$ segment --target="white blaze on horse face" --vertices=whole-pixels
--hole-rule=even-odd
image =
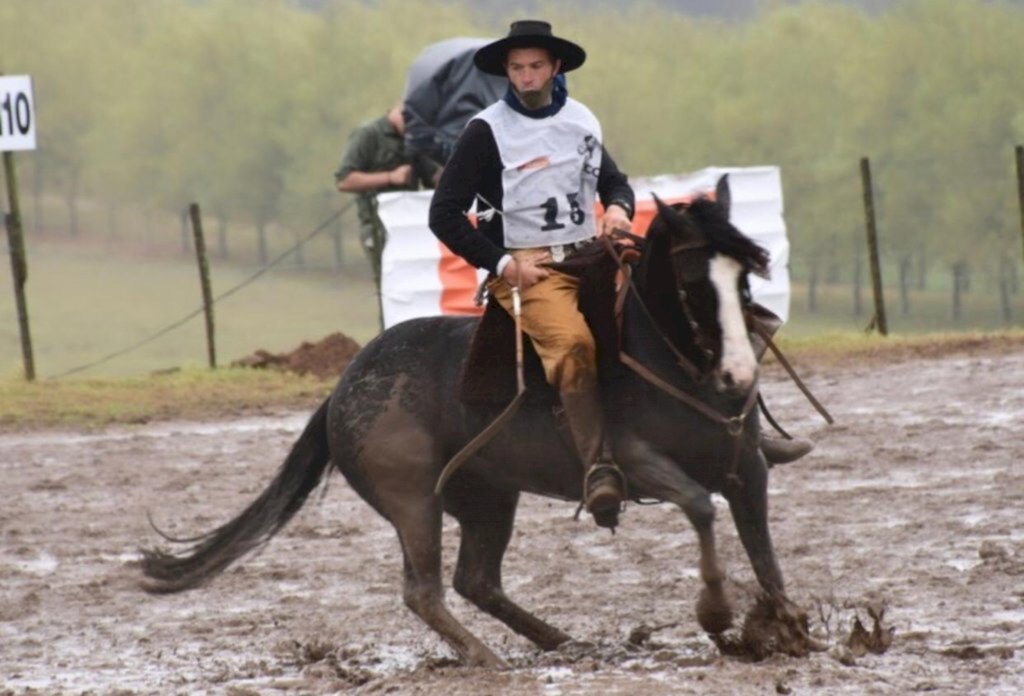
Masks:
[[[733,385],[743,390],[750,389],[756,376],[757,362],[748,335],[742,311],[738,282],[743,269],[735,259],[717,254],[711,260],[709,266],[709,279],[716,288],[719,304],[718,320],[722,331],[722,354],[720,368],[721,376],[730,378]]]

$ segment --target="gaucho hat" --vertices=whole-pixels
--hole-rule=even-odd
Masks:
[[[561,72],[568,72],[581,66],[587,57],[584,49],[577,44],[553,35],[550,22],[536,20],[520,20],[512,23],[506,37],[486,45],[477,50],[473,58],[476,67],[486,73],[503,77],[507,74],[504,66],[509,50],[516,48],[542,48],[548,50],[553,58],[561,60]]]

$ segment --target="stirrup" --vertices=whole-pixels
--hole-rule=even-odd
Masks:
[[[614,530],[618,523],[618,516],[624,509],[627,497],[627,480],[620,468],[609,459],[599,459],[588,468],[584,476],[583,487],[583,499],[580,507],[585,509],[592,514],[597,525]],[[615,481],[614,502],[611,495],[604,495],[599,497],[606,498],[601,505],[595,507],[594,503],[600,501],[592,499],[591,489],[595,484],[595,477],[604,478],[610,474]]]

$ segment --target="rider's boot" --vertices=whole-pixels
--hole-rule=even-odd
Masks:
[[[810,452],[814,447],[814,443],[809,440],[797,438],[789,439],[768,436],[762,433],[760,440],[760,448],[770,466],[785,464],[798,460]]]
[[[560,394],[565,418],[584,467],[583,498],[585,509],[591,513],[599,526],[614,529],[618,522],[618,517],[625,495],[625,480],[621,471],[611,458],[609,449],[605,445],[603,436],[604,420],[600,396],[595,385],[592,389],[565,391]]]

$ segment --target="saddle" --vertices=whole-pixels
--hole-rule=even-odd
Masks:
[[[459,391],[460,399],[469,406],[505,406],[517,393],[514,319],[492,296],[488,300],[483,316],[474,333],[463,369]],[[548,264],[550,268],[579,278],[578,306],[595,338],[599,381],[618,367],[618,329],[615,312],[617,262],[608,255],[602,242],[595,240],[562,262]],[[537,405],[556,405],[559,397],[546,381],[541,363],[531,341],[524,340],[524,377],[526,385],[525,402]]]

